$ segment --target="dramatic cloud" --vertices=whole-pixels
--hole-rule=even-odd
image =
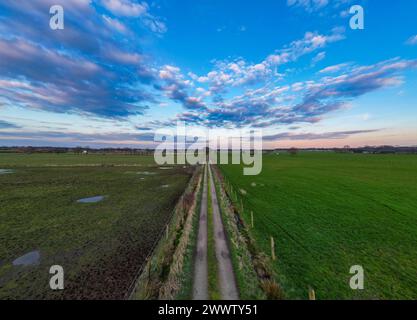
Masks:
[[[262,137],[266,141],[292,140],[296,141],[309,140],[315,140],[338,139],[344,139],[349,137],[353,135],[357,135],[361,134],[372,133],[382,131],[378,129],[373,130],[364,130],[344,131],[336,132],[314,133],[294,133],[288,132]]]
[[[402,84],[402,79],[399,73],[407,69],[417,67],[417,60],[404,60],[395,59],[383,62],[374,65],[354,68],[349,72],[335,77],[325,77],[318,83],[310,83],[309,88],[305,93],[302,102],[292,108],[293,111],[310,119],[318,119],[325,114],[342,108],[352,99],[382,88],[395,86]]]
[[[192,81],[184,79],[184,75],[182,74],[180,69],[174,66],[166,65],[159,70],[159,77],[165,84],[156,87],[160,90],[165,93],[166,97],[170,99],[183,105],[184,109],[195,110],[205,110],[206,108],[205,104],[200,97],[191,96],[187,93],[192,86]]]
[[[322,82],[311,86],[311,90],[305,95],[305,100],[322,100],[336,98],[354,98],[384,87],[388,87],[398,85],[402,83],[402,79],[399,73],[407,69],[417,67],[417,60],[407,60],[393,59],[373,65],[353,68],[350,72],[334,77],[326,77],[322,79]]]
[[[52,0],[38,0],[40,1],[8,2],[0,3],[0,80],[3,84],[0,89],[3,104],[63,113],[75,113],[95,115],[103,117],[124,117],[137,114],[142,114],[149,104],[155,101],[152,84],[156,77],[150,61],[141,51],[140,44],[134,41],[130,43],[125,41],[134,36],[126,25],[114,18],[99,14],[88,0],[65,0],[65,13],[66,29],[53,31],[49,27],[49,7],[57,2]],[[127,10],[128,1],[105,1],[106,5],[114,11],[121,13]],[[148,10],[146,5],[135,5],[130,11],[138,14],[142,11],[145,18]],[[118,36],[115,29],[122,35]]]
[[[294,62],[303,56],[324,48],[331,43],[343,40],[345,38],[343,29],[339,28],[334,28],[330,34],[324,35],[317,32],[306,32],[303,38],[292,42],[284,47],[283,49],[277,50],[258,63],[249,63],[242,58],[236,59],[232,61],[215,61],[213,70],[205,75],[199,76],[190,73],[191,79],[203,85],[207,85],[208,89],[209,95],[214,97],[224,94],[232,88],[257,85],[269,82],[275,82],[281,80],[283,75],[278,72],[279,67],[290,62]],[[319,52],[313,59],[313,63],[317,63],[325,58],[325,52]]]
[[[0,2],[0,106],[80,115],[95,118],[107,118],[126,121],[124,129],[130,125],[134,133],[102,135],[88,135],[74,132],[66,133],[52,129],[38,134],[22,129],[21,135],[15,133],[16,126],[4,121],[0,122],[3,139],[17,140],[31,137],[40,143],[44,140],[63,141],[67,138],[87,143],[96,141],[143,140],[158,127],[174,125],[178,121],[184,121],[189,125],[230,128],[246,127],[276,129],[282,126],[298,127],[305,123],[312,124],[322,121],[333,112],[346,108],[354,99],[375,91],[403,84],[405,71],[417,66],[416,61],[398,58],[360,67],[353,62],[327,66],[319,71],[314,66],[323,64],[327,53],[333,52],[328,46],[345,39],[345,29],[334,28],[327,32],[306,32],[298,38],[275,50],[267,49],[264,55],[252,61],[236,55],[214,60],[198,69],[190,70],[182,59],[181,67],[166,61],[172,57],[162,55],[155,58],[148,55],[142,43],[153,48],[148,52],[158,52],[163,46],[151,47],[167,30],[164,20],[154,15],[155,5],[149,6],[146,2],[126,0],[65,0],[65,29],[53,31],[49,28],[49,8],[56,0],[21,1]],[[350,0],[288,0],[288,5],[315,12],[321,9],[345,8]],[[289,134],[286,139],[337,139],[362,132],[347,131],[322,134]],[[161,108],[165,115],[159,110],[145,118],[133,117],[144,113],[150,108]],[[409,39],[408,44],[417,44],[415,36]],[[310,79],[304,77],[310,71]]]
[[[380,89],[396,86],[402,84],[401,73],[408,69],[417,67],[417,60],[402,60],[397,58],[368,66],[356,66],[345,64],[326,68],[328,72],[345,71],[341,75],[327,76],[315,81],[298,82],[290,85],[278,86],[274,84],[268,84],[257,89],[248,89],[241,95],[226,99],[221,99],[214,101],[206,108],[202,108],[197,112],[187,112],[178,116],[174,121],[181,119],[196,125],[202,125],[212,127],[228,127],[228,128],[249,126],[262,128],[299,123],[315,123],[321,121],[324,116],[332,112],[345,108],[352,99]],[[197,101],[201,104],[201,98]]]
[[[197,75],[191,72],[186,75],[175,65],[154,66],[135,40],[131,42],[125,40],[134,37],[128,22],[119,19],[140,18],[141,23],[152,25],[151,30],[162,31],[166,28],[152,17],[147,4],[125,0],[105,0],[101,2],[108,14],[98,13],[88,0],[68,0],[65,4],[66,26],[72,26],[55,33],[48,28],[48,7],[53,0],[42,0],[35,3],[25,3],[23,8],[13,3],[0,5],[11,16],[25,15],[25,24],[21,23],[22,19],[15,19],[13,24],[7,24],[4,19],[0,19],[0,74],[2,85],[0,92],[4,104],[63,113],[75,113],[115,118],[143,114],[149,106],[173,101],[181,105],[186,111],[172,120],[186,120],[196,124],[212,126],[266,126],[265,117],[272,123],[289,123],[301,121],[316,121],[295,113],[286,103],[294,98],[284,94],[290,87],[275,84],[284,77],[277,71],[280,66],[295,61],[303,56],[325,48],[329,44],[344,39],[343,30],[337,29],[326,35],[315,32],[307,32],[302,39],[294,41],[283,48],[274,52],[258,63],[250,63],[241,58],[231,61],[215,61],[213,70],[204,75]],[[244,94],[225,97],[232,88],[244,88]],[[45,19],[45,25],[39,29],[26,27],[40,19]],[[325,52],[319,52],[313,59],[316,63],[324,58]],[[294,84],[294,92],[302,90],[302,86]],[[263,86],[255,90],[246,89],[251,86]],[[79,21],[89,21],[80,25]]]
[[[129,0],[102,0],[103,6],[110,12],[114,15],[120,17],[136,18],[140,18],[143,25],[153,32],[161,34],[165,33],[168,30],[165,24],[160,18],[156,17],[149,12],[149,5],[145,2],[139,3]]]
[[[140,81],[139,76],[135,76],[129,73],[116,73],[106,66],[97,64],[89,60],[79,57],[75,57],[47,49],[23,40],[0,40],[0,73],[3,77],[3,85],[0,89],[1,95],[11,102],[24,106],[56,112],[85,112],[102,116],[113,117],[126,116],[130,114],[142,113],[144,107],[139,105],[140,102],[147,101],[151,99],[146,92],[129,88],[126,80],[133,82]]]

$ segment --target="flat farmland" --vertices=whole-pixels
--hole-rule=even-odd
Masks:
[[[119,155],[34,154],[30,155],[0,154],[0,299],[41,299],[45,298],[60,299],[119,299],[124,298],[137,270],[143,263],[171,216],[172,211],[183,192],[193,172],[193,168],[175,167],[161,168],[155,165],[152,157]],[[62,265],[65,273],[65,291],[52,291],[49,287],[49,268],[53,265]]]
[[[250,211],[254,212],[254,228],[250,232],[261,250],[270,256],[270,236],[275,238],[277,260],[273,262],[274,272],[288,299],[307,299],[309,287],[315,290],[317,299],[417,299],[417,155],[385,155],[318,153],[300,153],[293,156],[282,153],[264,156],[262,173],[258,176],[244,176],[241,166],[224,165],[220,167],[223,174],[238,192],[244,206],[243,219],[250,226]],[[365,290],[353,290],[349,287],[350,268],[355,265],[363,266],[365,273]]]

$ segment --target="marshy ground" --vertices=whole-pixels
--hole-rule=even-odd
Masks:
[[[193,168],[176,167],[162,170],[154,164],[153,157],[137,156],[50,154],[0,154],[0,168],[13,173],[0,175],[0,285],[0,299],[32,298],[75,299],[120,299],[125,297],[126,291],[155,241],[169,219],[173,209],[184,190],[193,172]],[[49,268],[53,265],[61,265],[65,272],[65,291],[52,292],[49,287]]]

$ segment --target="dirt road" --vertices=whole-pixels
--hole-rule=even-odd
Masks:
[[[207,188],[207,167],[206,165],[204,172],[203,191],[201,201],[201,205],[199,221],[199,228],[198,233],[196,254],[195,258],[194,267],[193,295],[193,300],[208,300],[208,274],[207,251]]]
[[[218,272],[220,292],[223,300],[235,300],[239,299],[238,291],[229,249],[226,235],[220,211],[213,177],[211,169],[209,165],[210,192],[211,192],[214,235],[216,256],[218,265]]]
[[[214,243],[217,267],[217,271],[218,285],[220,296],[222,300],[235,300],[239,299],[238,291],[226,235],[220,211],[213,177],[210,165],[206,165],[204,172],[203,195],[202,193],[197,244],[194,266],[193,300],[209,300],[208,279],[208,232],[212,232],[214,236]],[[213,230],[208,230],[208,192],[210,192],[213,224]],[[210,190],[208,190],[208,181],[210,181]]]

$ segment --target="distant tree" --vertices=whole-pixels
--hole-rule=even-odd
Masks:
[[[292,149],[291,147],[288,151],[289,154],[293,156],[297,155],[298,153],[298,149],[294,147]]]
[[[335,152],[346,153],[350,153],[351,151],[351,147],[348,145],[346,145],[342,148],[344,149],[339,149]]]

